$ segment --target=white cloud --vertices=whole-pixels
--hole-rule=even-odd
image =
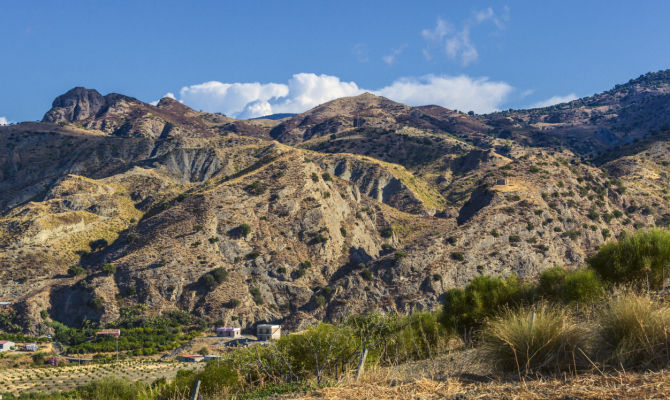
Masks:
[[[387,86],[376,90],[360,88],[355,82],[345,82],[334,76],[300,73],[292,76],[287,83],[223,83],[214,81],[185,87],[180,90],[180,96],[178,100],[193,108],[211,112],[222,112],[227,115],[238,118],[250,118],[279,113],[300,113],[331,100],[342,97],[357,95],[367,91],[386,97],[392,100],[411,105],[419,105],[434,104],[453,109],[483,113],[491,112],[499,109],[514,88],[505,82],[492,81],[485,77],[473,78],[464,75],[458,76],[448,76],[428,75],[418,78],[404,78],[396,80]]]
[[[382,57],[382,60],[389,65],[390,65],[394,64],[398,56],[403,52],[407,45],[405,44],[398,48],[392,50],[391,54]]]
[[[397,80],[390,85],[376,91],[374,93],[393,100],[410,105],[420,105],[433,104],[442,106],[447,108],[465,111],[474,111],[478,113],[486,113],[498,110],[513,89],[510,85],[504,82],[498,82],[490,81],[487,77],[474,79],[467,76],[444,76],[428,75],[418,79],[414,78],[405,78]]]
[[[442,41],[445,36],[453,30],[453,26],[442,19],[438,17],[435,28],[431,30],[427,29],[422,30],[421,34],[423,38],[429,41],[438,43]]]
[[[577,99],[578,97],[573,93],[563,96],[554,96],[545,100],[535,103],[529,106],[529,108],[539,108],[546,107],[557,104],[566,103]]]
[[[4,125],[8,125],[9,123],[9,122],[6,117],[0,117],[0,126]]]
[[[287,85],[282,84],[270,83],[262,84],[257,82],[251,83],[224,83],[216,81],[212,81],[184,87],[180,89],[180,101],[197,110],[201,110],[211,112],[222,112],[227,115],[235,115],[241,113],[247,105],[253,102],[258,101],[266,102],[275,98],[285,97],[289,94]]]
[[[212,112],[221,112],[227,115],[239,118],[251,118],[276,113],[299,113],[318,105],[336,98],[355,95],[364,92],[353,82],[342,82],[338,77],[326,75],[318,75],[311,73],[299,73],[292,76],[287,83],[225,83],[214,81],[183,87],[179,93],[179,101],[197,110]]]
[[[471,39],[471,29],[486,22],[492,23],[500,30],[505,28],[505,22],[509,21],[509,7],[505,6],[501,15],[496,14],[491,7],[473,13],[471,17],[462,22],[460,29],[454,29],[451,24],[438,17],[435,28],[431,30],[425,29],[421,31],[422,37],[432,46],[442,47],[448,57],[455,60],[459,60],[462,65],[466,66],[478,59],[479,55],[476,47]],[[424,49],[424,57],[429,61],[433,58],[428,51]]]

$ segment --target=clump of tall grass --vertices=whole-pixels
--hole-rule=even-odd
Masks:
[[[639,369],[658,368],[670,365],[670,308],[653,299],[649,295],[636,293],[630,290],[621,290],[612,297],[599,315],[598,356],[604,363],[618,367]]]
[[[639,231],[634,234],[625,236],[616,242],[610,242],[606,244],[594,255],[587,260],[589,265],[605,280],[613,283],[624,284],[631,282],[643,283],[654,289],[662,288],[666,275],[670,273],[670,230],[664,229],[652,229]]]
[[[516,372],[519,376],[545,372],[574,371],[584,366],[584,355],[588,346],[588,330],[583,324],[579,324],[561,307],[542,304],[536,307],[522,307],[518,309],[507,309],[497,316],[489,319],[482,332],[481,351],[484,360],[498,370],[508,372]]]

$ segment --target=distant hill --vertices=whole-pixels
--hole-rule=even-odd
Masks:
[[[88,321],[109,323],[132,311],[155,315],[179,309],[221,324],[249,327],[258,322],[280,322],[290,330],[321,320],[335,321],[345,315],[376,309],[402,312],[436,307],[447,288],[464,285],[480,274],[508,275],[513,273],[531,279],[552,265],[578,266],[609,238],[628,230],[670,224],[670,82],[667,71],[648,74],[603,93],[556,106],[472,116],[437,106],[410,107],[370,93],[333,100],[300,114],[277,114],[257,120],[239,120],[194,110],[169,98],[154,106],[120,94],[102,95],[93,89],[75,88],[57,98],[42,121],[0,127],[0,300],[9,302],[0,330],[47,333],[52,319],[74,326]]]

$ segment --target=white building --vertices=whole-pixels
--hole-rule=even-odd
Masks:
[[[279,339],[281,336],[281,325],[263,324],[258,324],[257,327],[257,339],[261,341],[267,341],[275,339]]]
[[[203,357],[205,362],[216,360],[220,360],[221,358],[221,356],[217,355],[207,355]]]
[[[221,327],[216,329],[216,333],[218,337],[238,338],[241,337],[241,328],[237,327]]]
[[[0,352],[8,351],[13,349],[15,347],[15,343],[10,341],[2,340],[0,340]]]
[[[34,343],[30,343],[32,344],[26,344],[25,346],[25,350],[30,352],[34,352],[38,351],[38,345]]]

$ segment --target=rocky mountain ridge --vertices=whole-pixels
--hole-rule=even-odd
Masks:
[[[531,280],[541,270],[556,264],[578,266],[603,242],[626,230],[670,224],[670,132],[662,126],[669,104],[667,71],[647,75],[597,96],[542,109],[512,111],[477,116],[433,106],[411,107],[369,94],[335,100],[298,115],[278,120],[243,121],[196,111],[165,97],[154,106],[126,96],[76,88],[57,98],[41,123],[24,123],[0,128],[0,301],[9,301],[0,330],[17,330],[36,334],[50,332],[50,320],[77,326],[87,320],[108,323],[137,306],[150,315],[181,309],[214,322],[248,328],[261,321],[282,323],[292,330],[319,320],[334,320],[351,313],[377,309],[402,312],[435,307],[446,289],[465,284],[478,274],[517,274]]]

